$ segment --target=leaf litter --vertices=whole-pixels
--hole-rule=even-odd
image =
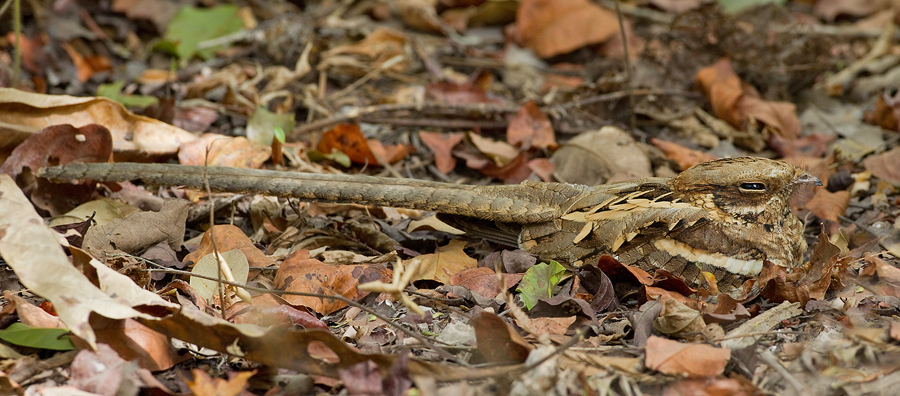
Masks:
[[[49,23],[46,8],[24,15],[22,35],[8,31],[0,41],[0,130],[5,160],[0,171],[1,332],[0,343],[0,393],[181,394],[352,394],[457,393],[572,394],[610,391],[616,394],[890,394],[900,372],[898,165],[894,15],[888,3],[841,0],[758,2],[754,7],[735,1],[574,2],[561,0],[484,1],[290,2],[272,0],[248,5],[215,0],[196,7],[172,1],[59,2]],[[123,182],[55,184],[32,176],[39,167],[74,162],[167,162],[414,178],[478,184],[539,180],[595,184],[675,173],[704,160],[741,155],[780,158],[809,170],[826,184],[793,198],[792,207],[805,223],[809,253],[803,266],[790,271],[768,264],[745,299],[735,300],[705,285],[693,290],[665,270],[648,273],[605,257],[595,266],[555,269],[520,250],[459,234],[430,213],[192,191]],[[236,284],[252,292],[253,302],[243,302],[220,283],[217,269],[195,265],[215,250],[245,256],[248,272]],[[23,73],[12,73],[15,46],[20,45]],[[79,351],[54,353],[68,338]],[[285,140],[275,145],[275,124],[284,131]]]

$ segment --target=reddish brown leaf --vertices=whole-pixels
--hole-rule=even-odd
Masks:
[[[245,255],[251,267],[267,267],[275,264],[274,260],[268,257],[261,251],[256,246],[240,228],[232,225],[215,225],[214,229],[216,241],[216,246],[220,252],[226,252],[231,250],[238,249]],[[208,230],[203,235],[199,247],[193,252],[185,256],[184,260],[196,263],[203,257],[213,252],[213,244],[211,238],[212,231]],[[251,277],[255,274],[251,271]]]
[[[419,135],[423,143],[431,149],[435,157],[435,164],[438,170],[444,174],[448,173],[454,169],[456,165],[456,160],[452,155],[452,148],[461,142],[465,135],[462,133],[445,133],[421,131]]]
[[[817,187],[812,199],[805,204],[805,208],[809,210],[818,217],[822,219],[837,222],[838,216],[842,216],[848,208],[850,200],[850,192],[845,190],[833,192],[829,192],[825,187]]]
[[[557,146],[553,129],[549,119],[542,113],[540,109],[534,101],[529,101],[523,105],[511,121],[507,130],[507,142],[524,150],[535,148],[541,149],[546,148],[552,148]]]
[[[716,116],[736,127],[743,129],[751,118],[763,123],[785,138],[794,139],[798,137],[801,130],[799,119],[796,114],[796,107],[792,103],[767,101],[763,100],[755,89],[743,83],[733,70],[729,59],[723,58],[712,65],[700,70],[695,77],[697,83],[710,102]]]
[[[818,134],[813,134],[797,139],[787,139],[773,133],[768,140],[769,146],[783,157],[791,157],[795,156],[802,157],[811,157],[815,158],[822,157],[828,150],[828,144],[835,140],[834,136]]]
[[[731,350],[700,344],[683,343],[655,336],[651,336],[647,341],[645,367],[667,374],[676,374],[692,376],[713,376],[722,374],[727,363],[731,356]]]
[[[282,262],[273,282],[274,289],[296,292],[313,293],[323,295],[340,295],[352,300],[364,297],[369,293],[356,290],[358,284],[374,281],[381,281],[387,283],[391,282],[391,272],[381,264],[365,265],[329,265],[310,257],[308,250],[298,250]],[[293,295],[285,295],[283,299],[292,304],[305,306],[322,315],[327,315],[346,306],[344,302],[327,298]]]
[[[185,381],[188,387],[195,396],[237,396],[247,388],[247,382],[256,372],[256,370],[235,373],[231,378],[227,380],[220,378],[212,378],[205,371],[198,369],[192,369],[193,377],[193,381]]]
[[[618,22],[615,14],[586,0],[525,0],[520,3],[515,24],[512,30],[513,39],[521,46],[531,48],[541,58],[567,53],[587,45],[605,42],[618,33]]]
[[[368,139],[367,141],[370,150],[376,158],[380,158],[385,162],[392,164],[397,162],[407,157],[407,156],[415,151],[413,146],[409,145],[400,144],[388,146],[384,146],[378,139]],[[381,161],[377,162],[380,164]]]
[[[519,363],[523,362],[532,348],[518,333],[515,329],[495,314],[483,311],[471,319],[471,324],[475,329],[478,351],[485,356],[488,362],[495,363]]]
[[[490,268],[479,267],[477,268],[469,268],[458,272],[450,277],[450,285],[457,286],[462,286],[486,298],[495,298],[501,291],[501,286],[497,274]]]

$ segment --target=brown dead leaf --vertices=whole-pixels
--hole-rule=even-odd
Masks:
[[[450,277],[450,285],[457,286],[462,286],[486,298],[494,298],[502,291],[499,278],[492,268],[478,267],[476,268],[469,268],[458,272]]]
[[[540,109],[534,101],[529,101],[522,106],[518,112],[512,119],[507,130],[507,142],[512,145],[524,150],[532,148],[542,149],[547,148],[555,148],[557,145],[555,140],[554,131],[548,117],[542,113]]]
[[[391,272],[383,264],[361,265],[329,265],[310,257],[308,250],[298,250],[283,261],[275,276],[273,287],[278,290],[319,294],[326,295],[340,295],[352,300],[357,300],[364,297],[369,293],[356,290],[358,284],[379,281],[390,283],[391,279]],[[292,305],[302,305],[308,307],[321,315],[327,315],[346,306],[345,302],[325,298],[294,295],[284,295],[284,299]]]
[[[78,80],[83,83],[90,79],[93,75],[100,72],[109,71],[113,69],[111,62],[109,59],[100,55],[82,55],[69,43],[64,42],[60,44],[72,60],[76,70]]]
[[[465,135],[462,133],[444,133],[420,131],[419,136],[423,143],[431,149],[435,157],[435,164],[438,170],[444,174],[448,173],[454,169],[456,165],[456,160],[452,155],[452,148],[461,142]]]
[[[243,302],[238,302],[232,305],[228,310],[234,314],[227,316],[235,323],[250,323],[265,327],[278,326],[289,328],[296,325],[305,328],[320,328],[327,329],[327,325],[322,320],[317,318],[305,306],[293,306],[281,297],[270,294],[264,294],[253,298],[253,304],[249,305]]]
[[[494,313],[483,311],[473,317],[470,322],[475,330],[478,351],[491,363],[519,363],[524,362],[532,348],[514,328]]]
[[[785,268],[766,262],[760,275],[758,283],[761,295],[774,302],[800,302],[803,306],[811,299],[824,300],[827,291],[832,281],[832,272],[840,270],[840,266],[847,264],[840,257],[840,249],[828,241],[827,235],[823,233],[819,235],[818,241],[813,247],[812,255],[809,262],[798,268],[794,268],[788,273]]]
[[[497,166],[490,162],[480,169],[481,173],[487,176],[501,179],[506,184],[517,184],[528,178],[531,174],[530,161],[531,156],[530,152],[526,151],[521,153],[504,166]]]
[[[75,388],[91,394],[108,395],[116,395],[124,389],[134,389],[147,388],[148,393],[173,394],[156,379],[148,369],[142,368],[129,367],[130,362],[122,358],[111,348],[105,344],[99,344],[96,352],[86,349],[79,352],[75,357],[70,367],[71,379],[70,385]]]
[[[254,142],[242,136],[230,137],[219,134],[208,133],[202,135],[200,139],[183,144],[178,154],[179,162],[184,165],[203,165],[207,163],[207,151],[208,149],[208,166],[240,167],[244,168],[259,169],[271,156],[271,147]]]
[[[419,265],[417,270],[410,280],[435,280],[445,284],[450,284],[450,277],[467,268],[473,268],[477,266],[477,260],[468,256],[463,250],[467,242],[456,240],[452,240],[446,245],[438,248],[435,253],[422,255],[413,258],[404,262],[404,267],[410,268],[414,261],[418,261]]]
[[[225,252],[236,249],[240,250],[246,257],[251,268],[254,267],[267,267],[275,264],[274,260],[268,257],[259,249],[255,245],[245,233],[237,226],[227,225],[216,225],[213,229],[208,230],[204,233],[198,248],[184,257],[184,261],[197,262],[203,257],[214,252],[211,237],[213,231],[215,234],[216,245],[221,252]],[[251,270],[251,277],[254,275]]]
[[[40,328],[65,328],[66,326],[59,317],[50,314],[43,309],[32,304],[8,290],[4,290],[2,295],[9,303],[5,309],[11,308],[15,310],[20,322],[29,326]]]
[[[566,334],[570,326],[576,321],[577,317],[573,315],[572,316],[562,317],[542,317],[534,318],[529,321],[528,328],[534,335],[562,335]]]
[[[376,139],[368,139],[367,141],[369,148],[375,157],[380,159],[390,164],[395,163],[405,158],[415,151],[412,145],[406,145],[400,144],[388,146],[384,146],[382,142]],[[383,161],[378,161],[379,163]]]
[[[117,159],[142,158],[174,154],[183,143],[198,139],[193,134],[181,129],[147,117],[136,115],[128,111],[120,104],[105,98],[95,97],[76,97],[60,95],[46,95],[31,93],[9,88],[0,88],[0,131],[6,138],[0,148],[7,149],[22,142],[26,137],[52,125],[71,124],[77,128],[90,124],[99,124],[108,129],[112,136],[113,151]]]
[[[700,333],[706,326],[701,313],[697,310],[689,307],[673,298],[666,298],[663,302],[663,309],[659,316],[654,321],[654,328],[664,334],[680,338],[684,336],[688,333]]]
[[[511,29],[513,38],[520,46],[530,48],[541,58],[547,58],[557,55],[567,53],[587,45],[605,42],[618,33],[619,29],[615,14],[586,0],[525,0],[520,3],[515,24]]]
[[[665,141],[654,138],[650,138],[650,143],[662,150],[666,157],[676,162],[683,171],[700,163],[716,159],[718,158],[710,154],[695,150],[690,149],[675,143]]]
[[[110,319],[94,314],[89,321],[97,336],[97,342],[107,345],[126,361],[137,361],[141,368],[151,371],[159,371],[166,370],[178,363],[191,359],[191,355],[181,353],[172,346],[172,340],[167,336],[151,329],[132,319]],[[75,345],[82,349],[89,349],[89,346],[77,338],[73,338]]]
[[[441,18],[438,17],[436,7],[439,0],[395,0],[393,3],[393,8],[403,22],[407,26],[430,33],[442,33],[444,24]]]
[[[848,16],[861,17],[870,15],[886,7],[887,2],[883,2],[868,0],[817,0],[813,8],[813,14],[821,18],[826,21],[833,21],[839,16]]]
[[[676,374],[692,376],[714,376],[722,374],[727,363],[731,356],[731,350],[701,344],[683,343],[651,335],[647,342],[645,363],[645,367],[667,374]]]
[[[49,126],[40,132],[29,136],[15,148],[0,168],[0,173],[10,175],[23,189],[35,182],[36,186],[31,193],[31,199],[36,206],[49,212],[55,216],[64,213],[89,200],[95,188],[92,183],[82,184],[52,183],[45,179],[35,179],[32,173],[45,166],[63,165],[72,162],[88,163],[109,161],[113,147],[112,138],[109,131],[104,126],[89,124],[78,128],[68,125],[59,125]]]
[[[494,103],[504,103],[500,98],[489,97],[486,90],[492,80],[489,74],[484,78],[477,74],[473,79],[463,83],[459,83],[444,81],[435,82],[426,86],[426,97],[435,101],[440,102],[455,104]]]
[[[896,186],[900,186],[900,146],[886,152],[866,158],[863,163],[866,169],[870,171],[875,176]]]
[[[152,21],[159,32],[164,32],[168,26],[170,21],[175,15],[179,8],[177,3],[169,1],[149,0],[114,0],[110,6],[113,11],[124,13],[129,19],[143,19]]]
[[[737,128],[744,129],[751,118],[763,123],[774,130],[779,135],[788,139],[794,139],[798,137],[801,130],[801,125],[796,114],[796,107],[793,103],[764,101],[755,89],[745,84],[735,73],[728,58],[723,58],[712,65],[702,69],[696,75],[696,82],[709,100],[716,116]]]
[[[879,126],[883,129],[894,131],[900,131],[900,122],[898,122],[898,112],[900,112],[900,97],[896,94],[890,98],[885,95],[878,95],[875,107],[871,112],[865,112],[864,119],[867,123]]]
[[[830,192],[823,186],[816,188],[812,199],[807,202],[804,207],[809,210],[818,217],[822,219],[837,222],[839,216],[843,216],[849,206],[850,198],[850,192],[845,190]]]
[[[116,219],[106,224],[89,228],[84,238],[83,248],[96,257],[102,257],[107,253],[118,251],[134,254],[139,254],[150,247],[161,242],[166,242],[174,250],[179,249],[184,239],[185,222],[187,218],[189,202],[181,199],[166,199],[160,212],[146,211],[133,212],[121,219]]]
[[[773,133],[768,140],[768,145],[782,157],[798,157],[821,158],[827,153],[829,144],[836,139],[834,135],[813,134],[797,139],[787,139]]]
[[[198,369],[193,369],[192,372],[194,377],[193,381],[186,380],[185,382],[193,394],[197,396],[236,396],[242,393],[247,387],[249,378],[256,374],[256,370],[233,373],[230,379],[226,380],[221,378],[211,378],[205,371]]]

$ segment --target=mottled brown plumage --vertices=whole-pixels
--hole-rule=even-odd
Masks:
[[[455,216],[453,222],[475,235],[499,242],[518,246],[546,260],[552,259],[576,266],[593,263],[603,254],[611,255],[626,264],[637,265],[651,273],[656,269],[664,269],[681,276],[690,284],[699,284],[702,270],[714,274],[721,291],[737,296],[743,281],[760,273],[764,260],[787,268],[800,265],[807,246],[802,234],[803,224],[790,212],[789,201],[796,188],[805,183],[820,183],[818,179],[784,162],[759,158],[742,157],[702,163],[683,172],[674,178],[649,178],[591,187],[573,184],[528,182],[505,186],[469,186],[413,180],[340,175],[327,175],[212,167],[208,170],[211,189],[219,191],[248,192],[298,198],[311,201],[354,203],[430,210]],[[160,164],[70,164],[66,166],[40,169],[39,176],[58,180],[91,179],[102,181],[143,180],[149,183],[203,188],[203,168]]]

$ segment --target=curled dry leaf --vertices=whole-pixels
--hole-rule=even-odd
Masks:
[[[222,252],[238,249],[245,255],[251,267],[267,267],[275,264],[274,260],[266,256],[263,252],[258,249],[252,241],[240,228],[233,225],[215,225],[212,230],[207,230],[203,235],[199,247],[193,252],[184,257],[184,261],[197,262],[203,257],[213,252],[213,245],[211,237],[214,231],[215,237],[215,246]],[[251,277],[255,275],[251,269]]]
[[[513,38],[520,46],[532,49],[541,59],[570,52],[587,45],[602,43],[610,39],[618,33],[619,27],[615,14],[586,0],[525,0],[520,3],[515,24],[511,30]]]
[[[317,70],[326,70],[330,73],[341,74],[348,74],[352,76],[362,76],[377,68],[382,67],[387,62],[401,55],[405,58],[398,62],[393,61],[387,69],[396,72],[402,73],[410,64],[406,55],[407,49],[407,37],[400,32],[384,27],[380,27],[357,43],[344,45],[333,48],[322,54],[322,60],[317,66]]]
[[[519,363],[524,362],[532,348],[514,328],[494,313],[483,311],[471,318],[470,324],[474,327],[479,352],[491,363]]]
[[[688,343],[683,343],[655,336],[651,336],[647,341],[645,367],[667,374],[676,374],[692,376],[714,376],[722,374],[727,363],[731,356],[730,349],[717,348],[709,345]]]
[[[10,147],[23,141],[26,137],[52,125],[67,124],[80,127],[90,124],[98,124],[108,129],[112,135],[113,151],[117,158],[144,158],[174,154],[183,143],[196,140],[196,136],[184,130],[157,120],[131,113],[120,104],[105,98],[95,97],[76,97],[60,95],[45,95],[21,91],[9,88],[0,88],[0,130],[7,138],[4,142],[4,147]]]
[[[696,76],[696,82],[710,101],[715,115],[738,128],[744,129],[751,118],[763,123],[777,132],[780,136],[790,139],[795,139],[800,135],[801,125],[796,113],[796,107],[793,103],[766,101],[762,99],[757,91],[743,82],[734,72],[729,59],[723,58],[712,65],[700,70]]]
[[[0,168],[0,172],[8,175],[18,181],[23,188],[34,182],[36,186],[31,193],[32,202],[38,207],[48,211],[55,216],[66,212],[89,200],[94,190],[94,184],[57,184],[44,179],[35,179],[31,173],[42,167],[66,164],[72,162],[88,163],[109,161],[113,147],[112,137],[108,129],[100,125],[90,124],[78,128],[65,124],[49,126],[40,132],[29,136],[15,148]],[[4,127],[0,121],[0,131]]]

